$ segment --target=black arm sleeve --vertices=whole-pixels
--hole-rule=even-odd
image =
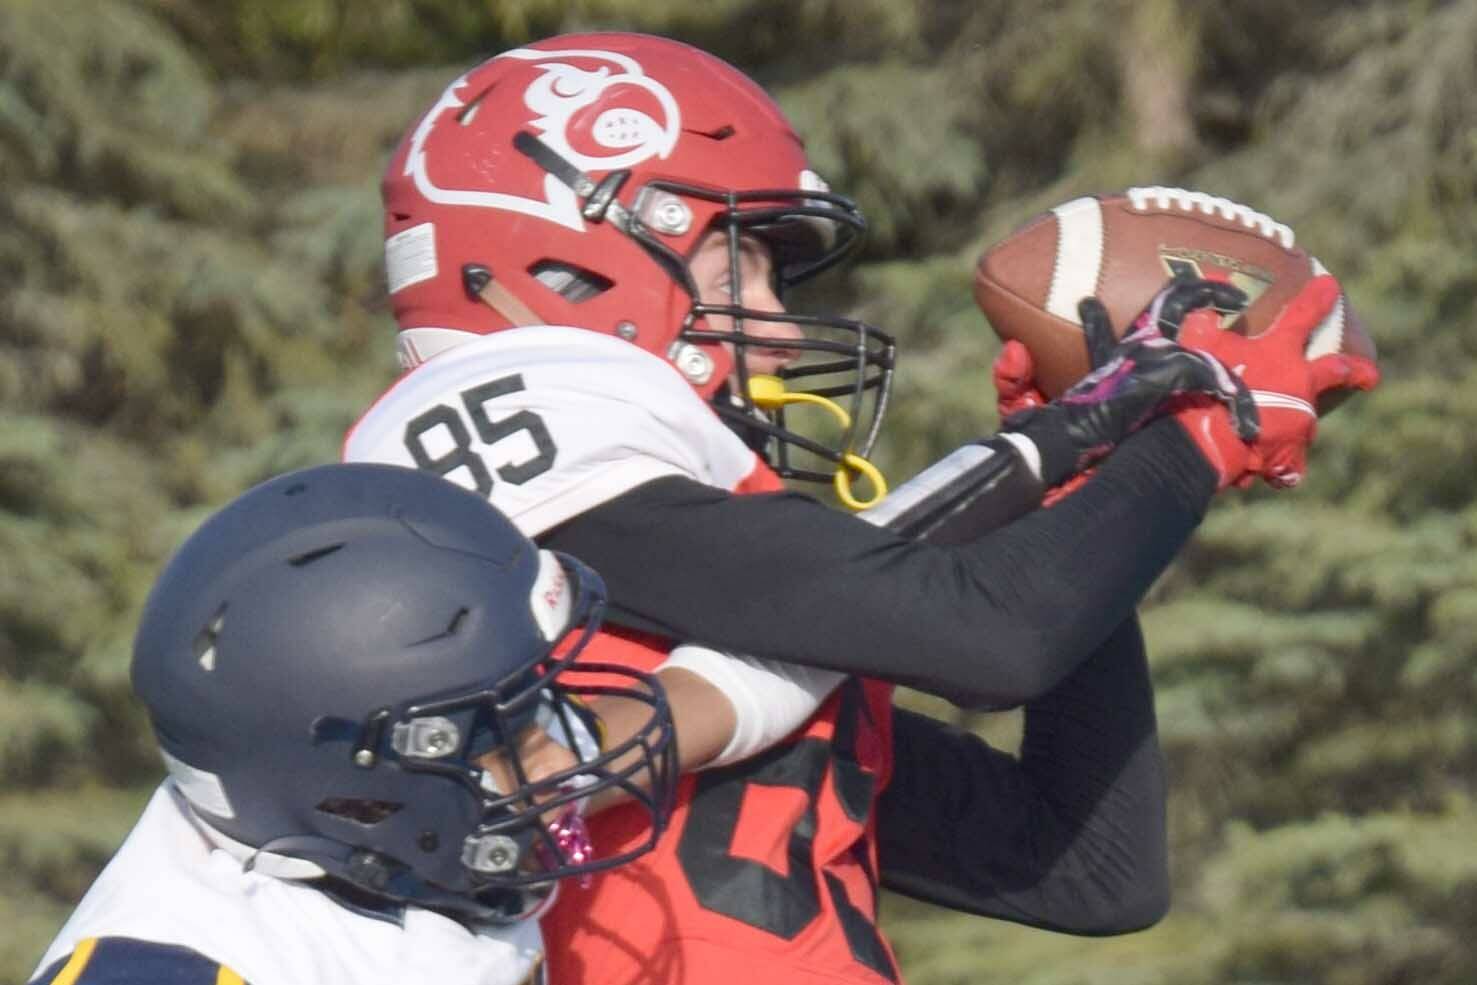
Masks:
[[[1102,465],[1094,479],[1061,503],[962,545],[919,544],[791,493],[740,497],[678,477],[652,481],[575,518],[541,538],[545,546],[578,555],[600,572],[608,585],[614,621],[723,649],[907,684],[963,704],[1014,706],[1041,695],[1054,686],[1123,621],[1198,524],[1215,488],[1215,475],[1177,423],[1163,419],[1132,436]]]
[[[971,733],[901,709],[894,711],[895,776],[878,804],[879,859],[883,885],[901,893],[958,910],[1071,933],[1108,934],[1140,929],[1158,921],[1169,907],[1164,761],[1158,746],[1147,661],[1136,620],[1128,620],[1096,652],[1045,697],[1027,706],[1025,733],[1020,760],[995,750]]]
[[[1027,514],[1041,505],[1046,488],[1013,444],[998,437],[959,448],[890,492],[880,504],[857,514],[873,525],[883,527],[907,538],[941,544],[956,544],[972,541]]]

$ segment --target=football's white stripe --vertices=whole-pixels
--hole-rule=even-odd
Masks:
[[[1345,316],[1345,300],[1342,292],[1335,306],[1330,313],[1311,333],[1305,351],[1307,357],[1311,359],[1339,352],[1342,348],[1344,340]],[[1315,257],[1310,257],[1312,271],[1315,276],[1328,274],[1327,268]]]
[[[1051,314],[1077,324],[1081,324],[1077,309],[1080,300],[1096,293],[1103,257],[1103,221],[1100,203],[1093,197],[1082,197],[1054,208],[1058,230],[1056,257],[1046,310]]]
[[[1256,406],[1297,411],[1316,417],[1316,412],[1312,404],[1302,399],[1286,394],[1268,391],[1252,390],[1251,394]]]

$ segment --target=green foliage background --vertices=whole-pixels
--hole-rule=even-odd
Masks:
[[[970,263],[980,247],[1034,212],[1081,193],[1154,182],[1209,189],[1277,215],[1342,278],[1380,343],[1386,384],[1325,421],[1308,485],[1294,493],[1227,496],[1153,595],[1146,617],[1173,780],[1175,910],[1154,930],[1109,942],[1061,937],[887,900],[885,921],[914,985],[980,981],[1060,985],[1285,983],[1469,985],[1477,979],[1477,715],[1477,330],[1477,0],[1142,0],[709,0],[0,0],[0,929],[0,980],[21,982],[75,899],[126,831],[158,769],[125,680],[132,621],[161,559],[211,507],[275,471],[334,458],[341,430],[394,371],[379,265],[376,176],[396,136],[454,74],[479,55],[544,34],[603,26],[672,34],[720,53],[762,79],[808,136],[820,171],[861,201],[876,225],[866,257],[845,276],[845,303],[901,335],[904,362],[884,459],[899,476],[994,424],[987,366],[997,346],[968,297]]]

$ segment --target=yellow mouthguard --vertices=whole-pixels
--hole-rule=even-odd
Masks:
[[[834,475],[833,484],[838,499],[849,509],[859,511],[879,503],[887,494],[886,480],[876,466],[861,456],[851,452],[845,452]],[[824,408],[835,417],[843,429],[851,427],[851,416],[836,402],[815,394],[786,391],[783,380],[771,375],[754,375],[749,378],[749,396],[756,406],[766,410],[774,410],[789,404],[808,404]],[[852,472],[865,477],[873,487],[873,496],[866,501],[858,500],[852,493]]]

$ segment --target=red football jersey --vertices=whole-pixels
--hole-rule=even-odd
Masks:
[[[793,737],[751,760],[682,779],[674,822],[652,854],[595,880],[590,890],[568,883],[545,926],[554,983],[717,983],[744,978],[744,985],[896,981],[894,958],[877,933],[872,805],[890,770],[890,687],[847,681]],[[477,491],[533,538],[643,483],[673,474],[739,493],[774,491],[783,486],[668,362],[618,339],[574,327],[530,326],[466,341],[425,362],[393,385],[345,437],[344,458],[422,468]],[[610,634],[597,637],[584,656],[650,668],[664,660],[672,642]],[[636,812],[614,808],[590,820],[597,849],[644,839]],[[770,974],[772,982],[752,982],[756,974]]]
[[[876,925],[877,889],[874,802],[888,780],[891,764],[891,685],[848,678],[794,735],[750,760],[682,777],[671,823],[653,851],[630,864],[596,876],[587,889],[566,881],[556,905],[542,920],[552,981],[601,985],[771,985],[899,982],[896,960]],[[609,630],[592,641],[583,658],[653,669],[666,657],[671,641]],[[621,805],[590,818],[591,838],[602,853],[639,842],[647,831],[641,812]],[[771,472],[761,467],[739,490],[753,492],[779,487]]]

